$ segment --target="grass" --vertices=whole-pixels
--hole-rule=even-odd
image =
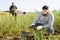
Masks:
[[[0,12],[0,36],[7,35],[8,36],[10,35],[10,36],[19,35],[21,34],[21,31],[27,31],[27,32],[32,30],[30,30],[27,27],[29,27],[33,20],[34,20],[35,17],[36,17],[36,14],[33,14],[33,13],[32,14],[26,14],[27,15],[19,14],[17,15],[17,20],[15,21],[15,19],[14,19],[15,17],[13,17],[10,13],[7,12]],[[32,32],[35,35],[35,38],[36,40],[41,40],[41,38],[43,39],[43,38],[42,38],[43,36],[41,36],[42,34],[41,33],[43,33],[43,34],[46,33],[46,31],[32,31]],[[54,14],[55,17],[54,28],[55,28],[55,30],[59,31],[57,25],[60,24],[60,19],[59,18],[60,18],[60,16],[58,14]],[[57,40],[60,39],[60,35],[53,35],[52,38],[50,38],[52,40],[53,39],[53,40]],[[42,37],[40,38],[40,37]],[[53,13],[54,13],[54,12]],[[59,27],[60,27],[60,26]],[[44,39],[45,40],[45,39]]]
[[[5,13],[0,13],[0,19],[1,17],[0,22],[0,36],[6,35],[9,36],[9,35],[12,36],[16,35],[20,35],[22,30],[27,31],[29,30],[26,30],[26,26],[27,27],[32,23],[33,19],[34,19],[33,14],[28,14],[24,15],[20,14],[17,15],[17,18],[16,22],[14,18],[16,18],[11,15],[12,14],[7,13],[3,14]],[[34,16],[36,16],[35,13]],[[31,17],[32,17],[32,18],[31,19]]]

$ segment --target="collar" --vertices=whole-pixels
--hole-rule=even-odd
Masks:
[[[44,16],[48,16],[50,14],[48,13],[44,15],[42,14]]]

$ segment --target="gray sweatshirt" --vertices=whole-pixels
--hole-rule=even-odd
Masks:
[[[54,15],[53,14],[49,12],[47,15],[43,16],[42,13],[43,12],[40,12],[33,22],[32,24],[36,24],[38,22],[42,24],[43,24],[43,28],[48,28],[53,26],[54,20]]]

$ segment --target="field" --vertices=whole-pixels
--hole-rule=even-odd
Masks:
[[[54,11],[55,12],[53,12],[55,17],[54,28],[56,32],[55,35],[50,36],[46,36],[43,34],[48,34],[48,32],[46,30],[45,32],[46,28],[43,32],[43,30],[41,31],[36,31],[28,29],[28,28],[31,24],[33,20],[36,16],[36,12],[35,14],[33,13],[30,14],[30,13],[23,15],[24,14],[19,14],[17,15],[17,19],[15,21],[15,17],[10,14],[11,13],[5,12],[0,12],[0,37],[5,36],[19,36],[21,35],[21,31],[32,32],[30,33],[34,34],[35,37],[33,38],[36,40],[60,40],[60,33],[59,35],[60,31],[59,32],[60,28],[60,17],[59,13]],[[45,38],[48,37],[47,39]],[[21,38],[22,37],[20,37],[20,38]]]

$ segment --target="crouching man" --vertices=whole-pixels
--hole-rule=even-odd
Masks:
[[[36,28],[38,30],[45,29],[43,28],[48,28],[50,33],[54,34],[54,30],[53,26],[54,20],[54,15],[50,12],[49,11],[49,7],[46,5],[45,4],[42,8],[42,12],[40,12],[31,25],[32,29],[33,27]],[[38,23],[37,24],[37,22],[38,22]]]

